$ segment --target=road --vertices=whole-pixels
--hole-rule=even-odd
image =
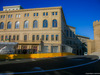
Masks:
[[[0,75],[94,75],[98,74],[100,75],[100,59],[99,61],[97,56],[66,56],[64,57],[57,57],[53,58],[37,59],[25,59],[19,60],[21,59],[13,60],[0,61]]]

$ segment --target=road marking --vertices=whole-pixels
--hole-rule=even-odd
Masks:
[[[32,61],[37,61],[34,59],[32,59]]]
[[[80,60],[78,61],[83,60],[85,59],[72,59],[72,60],[76,61],[75,60],[77,61]]]
[[[68,67],[55,69],[45,70],[37,71],[33,71],[21,72],[9,73],[0,73],[0,75],[5,75],[18,74],[24,74],[28,73],[26,74],[31,73],[37,73],[44,72],[48,72],[52,71],[61,70],[73,68],[79,67],[91,64],[96,62],[100,60],[96,60],[88,63],[87,63],[79,65],[72,66]]]

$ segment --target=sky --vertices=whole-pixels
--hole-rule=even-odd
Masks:
[[[38,8],[47,7],[51,7],[62,6],[63,10],[67,25],[69,25],[75,27],[76,27],[76,34],[88,37],[93,40],[94,39],[93,26],[93,22],[97,20],[100,20],[100,0],[0,0],[0,11],[4,10],[3,9],[3,6],[8,6],[17,5],[21,5],[24,9],[33,8]]]

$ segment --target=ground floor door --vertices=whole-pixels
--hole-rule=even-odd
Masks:
[[[51,46],[51,53],[58,53],[58,46]]]
[[[31,47],[31,53],[37,53],[37,46],[33,45]]]
[[[22,48],[22,52],[21,50],[22,54],[27,54],[27,45],[23,45]]]

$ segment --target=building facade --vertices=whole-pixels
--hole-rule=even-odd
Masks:
[[[51,53],[60,52],[68,52],[68,50],[74,53],[77,53],[78,48],[77,48],[75,43],[76,41],[75,31],[75,27],[68,26],[66,23],[66,22],[62,8],[63,7],[54,7],[40,8],[28,9],[24,9],[19,5],[15,6],[7,6],[3,7],[3,11],[0,11],[0,42],[18,42],[18,47],[16,51],[16,53],[34,53],[41,52],[46,53],[53,52]],[[71,41],[68,41],[69,40]]]
[[[93,22],[93,26],[94,34],[94,40],[88,40],[88,54],[91,54],[93,53],[96,54],[94,53],[98,54],[98,52],[100,56],[100,19],[99,21],[97,20]]]
[[[78,37],[79,43],[81,46],[82,51],[81,49],[82,56],[83,54],[83,53],[87,54],[87,40],[91,39],[88,37],[83,36],[79,35],[76,35],[77,39]],[[82,52],[83,50],[84,52]]]

